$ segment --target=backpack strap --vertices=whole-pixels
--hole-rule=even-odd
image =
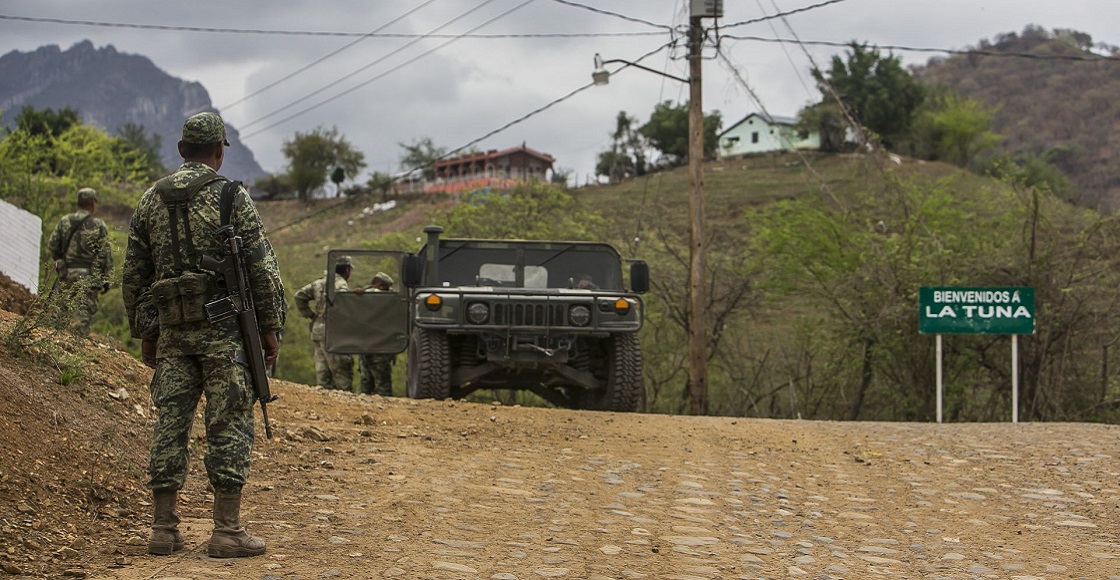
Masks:
[[[175,187],[169,176],[161,179],[156,183],[155,188],[168,210],[174,268],[177,274],[181,274],[184,270],[184,257],[187,264],[194,264],[193,259],[195,252],[190,225],[188,206],[191,199],[205,186],[213,182],[224,179],[216,174],[202,173],[182,188]],[[185,239],[182,243],[186,249],[185,256],[182,251],[178,234],[178,222],[183,220],[184,235]]]
[[[72,224],[70,231],[64,244],[61,253],[63,262],[65,263],[69,247],[74,236],[92,216],[92,213],[87,213],[87,215],[76,224]]]

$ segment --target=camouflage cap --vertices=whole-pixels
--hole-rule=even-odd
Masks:
[[[371,280],[371,285],[376,283],[380,281],[387,286],[391,286],[393,284],[393,280],[388,274],[379,271],[375,274]]]
[[[86,187],[78,190],[77,194],[77,198],[78,202],[91,201],[98,201],[98,196],[96,191],[91,188]]]
[[[344,255],[336,259],[335,266],[352,266],[352,257]]]
[[[182,131],[182,142],[193,144],[207,144],[219,142],[226,146],[230,145],[226,137],[224,122],[218,114],[211,112],[203,112],[191,116],[184,123]]]

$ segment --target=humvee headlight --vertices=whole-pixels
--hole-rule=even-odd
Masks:
[[[579,327],[587,326],[590,322],[591,318],[591,311],[587,306],[581,305],[575,305],[570,308],[569,313],[569,319],[572,325]]]
[[[625,315],[629,313],[632,307],[631,303],[628,299],[624,298],[618,298],[614,304],[614,308],[617,314],[621,315]]]
[[[476,324],[483,324],[487,322],[489,317],[489,308],[487,304],[479,302],[475,302],[470,305],[467,310],[467,317],[470,322]]]
[[[430,311],[434,312],[440,310],[442,306],[442,299],[439,295],[435,294],[431,294],[424,298],[424,304],[426,308]]]

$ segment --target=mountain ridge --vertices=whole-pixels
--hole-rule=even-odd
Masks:
[[[147,133],[160,135],[160,159],[170,170],[182,163],[176,148],[184,118],[192,114],[206,110],[216,110],[205,87],[198,82],[181,80],[166,73],[145,56],[120,52],[111,44],[97,49],[90,40],[83,40],[63,51],[58,45],[44,45],[31,52],[12,51],[0,57],[0,79],[23,79],[18,83],[0,83],[0,123],[9,125],[23,107],[60,109],[68,106],[76,110],[84,123],[95,125],[114,135],[126,123],[142,125]],[[227,124],[227,136],[231,144],[223,168],[223,174],[251,183],[265,174],[249,148],[240,143],[237,129]]]

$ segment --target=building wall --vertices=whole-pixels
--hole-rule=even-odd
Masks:
[[[39,217],[0,200],[0,234],[0,272],[29,289],[33,293],[37,293],[38,288],[40,247],[43,232],[42,221]]]
[[[762,117],[752,116],[720,136],[719,153],[721,157],[730,157],[739,155],[798,149],[818,149],[820,145],[819,135],[815,132],[809,134],[806,138],[802,138],[793,126],[767,123]]]

